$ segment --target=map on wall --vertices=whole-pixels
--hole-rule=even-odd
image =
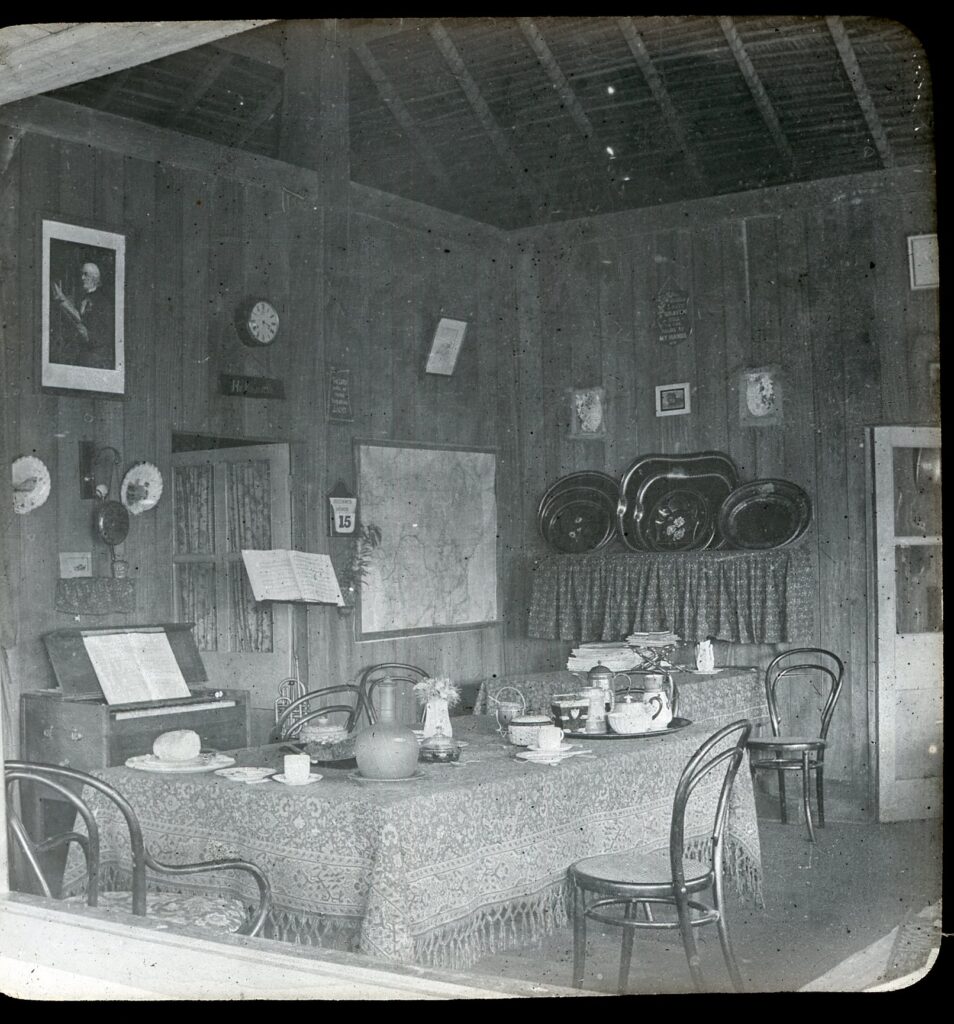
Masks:
[[[382,442],[362,442],[357,445],[360,520],[364,525],[373,524],[381,529],[381,543],[371,551],[368,572],[361,591],[359,638],[461,629],[490,623],[497,619],[495,453],[484,450],[399,445]]]

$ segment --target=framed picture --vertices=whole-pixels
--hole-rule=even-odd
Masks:
[[[759,427],[780,425],[783,421],[782,415],[783,387],[780,367],[776,365],[753,368],[746,368],[741,371],[738,384],[740,408],[740,424],[746,427]]]
[[[938,239],[937,234],[909,235],[907,240],[909,260],[910,286],[912,290],[939,288],[939,262]]]
[[[605,389],[601,387],[568,389],[569,403],[569,438],[583,440],[604,438],[606,434],[605,420],[606,414],[606,402]]]
[[[425,373],[449,376],[453,374],[467,327],[467,322],[449,318],[441,318],[434,335],[425,368]]]
[[[124,303],[125,239],[122,235],[49,220],[42,220],[41,385],[48,389],[88,391],[114,396],[124,395]]]
[[[679,383],[656,386],[655,391],[655,398],[656,416],[669,416],[689,414],[691,410],[690,382]]]

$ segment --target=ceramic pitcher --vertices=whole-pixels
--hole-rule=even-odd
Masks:
[[[585,728],[586,733],[605,733],[607,729],[607,713],[615,706],[614,691],[605,689],[599,685],[582,690],[582,695],[588,702],[588,710]]]

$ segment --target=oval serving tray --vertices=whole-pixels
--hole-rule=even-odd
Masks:
[[[779,479],[763,479],[746,483],[738,487],[727,496],[719,512],[720,529],[730,547],[751,550],[764,550],[789,545],[801,537],[810,525],[812,517],[811,502],[806,492],[794,483]]]
[[[722,538],[718,530],[718,511],[724,500],[739,484],[738,469],[727,454],[715,450],[683,455],[653,454],[636,458],[620,480],[617,513],[617,527],[623,541],[630,549],[640,551],[654,550],[663,551],[690,550],[721,546]],[[667,511],[667,500],[678,492],[688,492],[680,496],[681,503],[692,507],[692,522],[676,524],[679,513],[672,515]],[[667,533],[668,526],[676,527]]]
[[[585,553],[599,550],[611,541],[615,533],[615,506],[600,498],[593,500],[588,497],[578,497],[572,492],[568,492],[565,504],[554,503],[555,511],[549,512],[542,524],[544,538],[551,547],[562,553]]]
[[[679,731],[691,725],[693,721],[685,718],[674,717],[666,728],[633,733],[625,733],[609,732],[600,734],[583,732],[574,734],[574,739],[589,740],[615,740],[663,735]]]

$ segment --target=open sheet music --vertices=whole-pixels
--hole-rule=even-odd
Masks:
[[[276,550],[243,550],[242,554],[255,600],[297,601],[327,603],[343,606],[344,602],[330,557],[326,554],[319,554],[280,549]]]
[[[109,705],[187,697],[191,694],[165,632],[161,630],[152,632],[117,633],[83,637],[83,643]]]

